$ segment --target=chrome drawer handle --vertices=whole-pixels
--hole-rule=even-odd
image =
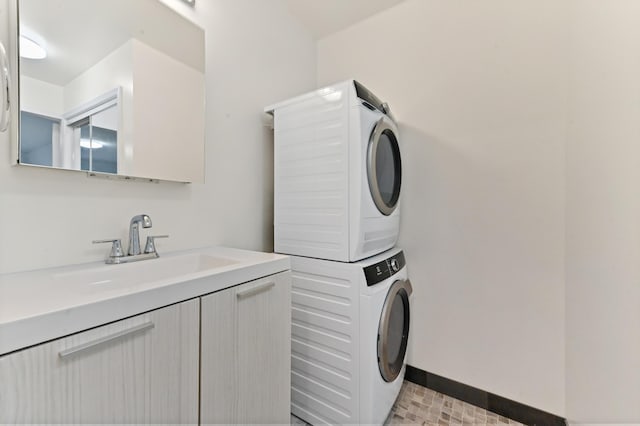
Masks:
[[[245,290],[237,292],[237,298],[240,299],[246,298],[255,295],[269,290],[275,286],[275,282],[270,282]]]
[[[154,328],[154,322],[148,322],[143,324],[97,339],[59,352],[59,357],[63,359],[76,355],[82,352],[130,335],[143,332],[150,329]]]

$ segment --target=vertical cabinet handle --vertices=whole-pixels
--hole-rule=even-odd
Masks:
[[[63,359],[68,358],[83,352],[128,336],[146,331],[155,327],[153,322],[147,322],[140,325],[114,333],[110,335],[76,346],[64,350],[59,352],[59,357]]]
[[[255,286],[255,287],[237,292],[237,299],[241,299],[253,296],[255,295],[269,290],[275,286],[275,282],[268,282],[263,284]]]

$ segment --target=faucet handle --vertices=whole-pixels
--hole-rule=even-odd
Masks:
[[[144,253],[155,253],[157,254],[155,246],[155,239],[160,238],[167,238],[170,236],[168,235],[158,235],[154,236],[148,236],[146,242]]]
[[[109,255],[109,257],[124,257],[124,252],[122,248],[121,240],[119,239],[107,239],[103,240],[93,240],[92,242],[93,244],[108,243],[112,243],[111,251]]]

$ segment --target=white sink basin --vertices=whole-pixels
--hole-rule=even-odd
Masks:
[[[236,260],[199,253],[191,253],[182,255],[144,260],[136,262],[116,265],[103,265],[91,268],[53,274],[54,281],[70,285],[103,286],[134,286],[156,281],[167,280],[177,277],[184,277],[192,274],[210,271],[238,263]]]

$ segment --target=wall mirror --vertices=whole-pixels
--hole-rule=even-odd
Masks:
[[[158,0],[12,0],[16,24],[12,36],[14,59],[19,65],[19,105],[14,113],[18,116],[18,131],[14,140],[15,164],[83,171],[89,173],[185,182],[204,182],[204,142],[205,54],[203,30]]]

